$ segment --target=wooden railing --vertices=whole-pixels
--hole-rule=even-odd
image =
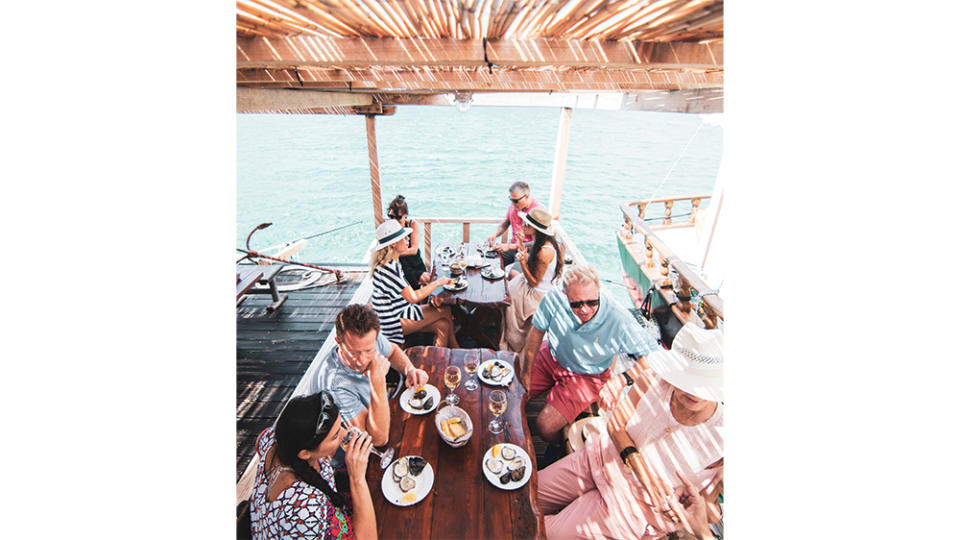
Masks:
[[[424,262],[429,269],[431,265],[432,252],[431,241],[432,225],[442,223],[458,223],[462,225],[462,242],[470,242],[470,228],[471,224],[479,223],[486,224],[498,224],[502,222],[504,218],[443,218],[439,217],[433,218],[427,218],[419,217],[415,219],[423,225]],[[507,243],[510,229],[509,227],[501,236],[501,241]]]
[[[647,199],[640,201],[626,203],[620,207],[624,213],[625,217],[632,213],[623,208],[637,207],[636,220],[640,222],[645,222],[645,215],[650,206],[656,204],[663,204],[664,208],[664,216],[659,224],[649,224],[653,230],[657,230],[669,228],[677,228],[690,227],[694,226],[697,213],[701,202],[711,198],[711,195],[698,195],[694,196],[688,196]],[[691,211],[688,219],[683,221],[674,222],[672,216],[675,204],[681,201],[690,201],[691,205]]]
[[[699,275],[687,266],[656,234],[653,227],[640,219],[635,219],[632,207],[640,206],[640,216],[649,203],[682,200],[701,200],[709,196],[681,197],[669,199],[653,199],[620,205],[625,220],[623,236],[631,241],[641,241],[645,248],[644,259],[641,263],[641,270],[653,281],[657,283],[657,289],[668,304],[673,304],[674,312],[682,322],[688,320],[693,316],[699,316],[707,328],[715,328],[719,320],[723,319],[723,300],[712,291]],[[689,299],[693,288],[701,295],[703,313],[698,315]],[[677,273],[679,285],[675,291],[669,280],[669,273],[672,268]],[[668,222],[664,228],[677,228],[676,224],[671,227]],[[693,226],[693,222],[682,226]],[[680,300],[681,296],[688,300]]]

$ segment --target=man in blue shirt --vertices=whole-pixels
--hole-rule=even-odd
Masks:
[[[533,319],[522,358],[518,359],[518,376],[532,398],[548,390],[546,405],[537,417],[536,425],[541,437],[549,443],[561,442],[563,427],[572,422],[588,405],[596,400],[602,386],[610,377],[610,369],[617,353],[629,353],[642,357],[658,347],[629,312],[600,290],[599,277],[594,267],[574,264],[564,272],[563,289],[555,288],[543,298]]]
[[[351,304],[342,310],[336,318],[336,346],[321,362],[318,371],[318,387],[332,392],[343,420],[369,433],[377,447],[386,444],[389,436],[390,416],[385,376],[391,366],[404,375],[407,387],[422,386],[428,382],[428,376],[424,370],[416,368],[399,346],[388,341],[380,332],[379,318],[368,305]]]

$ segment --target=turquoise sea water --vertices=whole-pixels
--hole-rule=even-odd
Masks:
[[[373,215],[364,117],[329,115],[243,115],[238,115],[237,247],[243,248],[248,231],[261,222],[271,221],[274,225],[255,234],[250,247],[259,249],[361,220],[362,224],[310,240],[298,259],[307,262],[360,262],[373,237]],[[534,197],[547,206],[560,112],[553,108],[474,107],[464,114],[450,107],[400,107],[394,116],[376,118],[383,207],[398,193],[406,196],[412,217],[504,217],[508,203],[507,189],[516,179],[530,183]],[[623,222],[618,204],[647,197],[712,193],[722,150],[722,127],[703,123],[699,115],[651,112],[586,110],[573,110],[560,220],[586,258],[596,265],[602,277],[621,284],[615,229]],[[460,224],[434,224],[432,242],[461,239]],[[485,238],[494,231],[495,225],[472,225],[471,239]],[[628,298],[622,287],[607,283],[607,290],[626,303]]]

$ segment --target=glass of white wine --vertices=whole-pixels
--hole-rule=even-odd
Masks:
[[[345,452],[350,441],[360,433],[360,429],[355,426],[350,425],[343,421],[341,421],[341,426],[348,432],[341,442],[341,447]],[[382,453],[372,448],[370,452],[380,458],[380,469],[386,469],[392,461],[393,457],[395,453],[393,448],[389,448]]]
[[[450,405],[457,405],[459,402],[459,397],[454,392],[461,379],[461,372],[459,367],[455,366],[449,366],[445,369],[444,376],[444,384],[448,388],[449,393],[444,400]]]
[[[479,352],[471,352],[465,357],[464,368],[468,375],[468,379],[465,383],[466,390],[471,391],[476,390],[479,386],[476,375],[477,367],[478,369]]]
[[[503,423],[500,417],[506,411],[507,405],[507,401],[506,394],[501,390],[495,390],[490,393],[489,400],[489,405],[490,411],[494,414],[495,418],[489,424],[489,429],[491,433],[496,434],[502,433],[504,428]]]

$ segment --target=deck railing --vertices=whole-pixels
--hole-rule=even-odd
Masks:
[[[676,228],[690,227],[694,226],[697,213],[701,202],[711,198],[711,195],[697,195],[693,196],[688,196],[646,199],[639,201],[624,203],[621,208],[626,218],[631,213],[626,209],[632,207],[637,207],[637,221],[644,222],[647,211],[652,205],[662,204],[664,207],[664,216],[659,223],[649,224],[653,230]],[[673,213],[675,202],[689,201],[691,205],[691,211],[687,220],[674,222],[673,217]]]
[[[663,199],[654,199],[620,204],[625,222],[622,234],[627,241],[642,242],[645,248],[644,259],[641,263],[641,269],[651,280],[656,282],[660,293],[668,304],[672,304],[675,313],[681,321],[686,321],[693,315],[699,315],[708,328],[715,328],[723,317],[723,300],[715,294],[699,275],[688,266],[653,231],[668,228],[693,227],[696,211],[701,201],[710,196],[694,196]],[[691,200],[694,204],[690,219],[684,223],[670,223],[672,203],[679,200]],[[651,225],[645,222],[642,217],[646,208],[652,203],[666,203],[667,213],[661,225]],[[690,301],[692,287],[701,295],[703,314],[698,314]],[[678,274],[678,283],[675,290],[669,279],[669,275],[671,268]],[[633,207],[639,207],[639,212],[634,212]]]
[[[456,223],[462,225],[462,242],[470,242],[470,232],[471,224],[498,224],[502,222],[504,218],[466,218],[426,217],[428,218],[419,217],[415,219],[423,225],[424,262],[428,268],[431,266],[432,250],[431,244],[432,224],[448,223]],[[501,242],[508,242],[509,228],[501,235]]]

